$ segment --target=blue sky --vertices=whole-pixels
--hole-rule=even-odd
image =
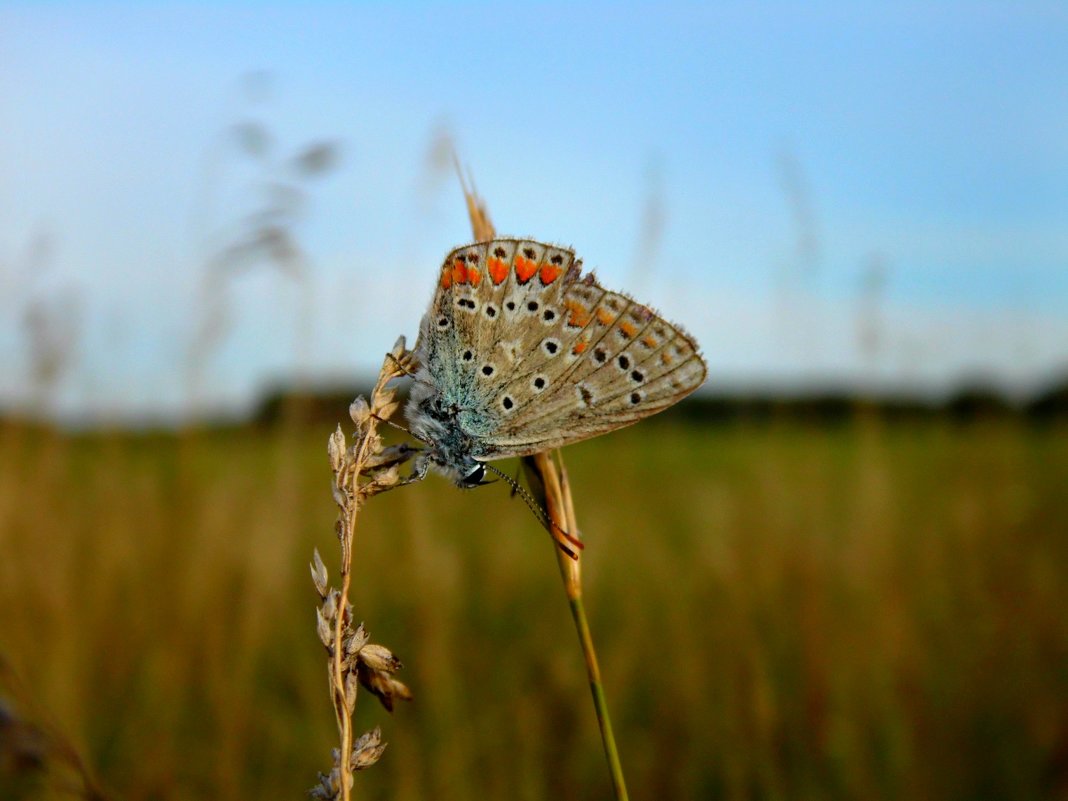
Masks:
[[[189,342],[205,312],[198,291],[208,258],[256,201],[248,188],[260,172],[223,142],[234,123],[255,119],[270,131],[278,159],[315,140],[340,141],[343,154],[337,170],[307,185],[308,207],[295,233],[308,258],[307,285],[254,269],[227,286],[230,327],[202,366],[198,400],[238,408],[272,380],[298,373],[317,382],[350,378],[371,370],[399,332],[414,336],[440,259],[469,234],[455,179],[428,166],[434,136],[448,130],[486,199],[499,230],[572,245],[607,285],[641,296],[696,333],[711,363],[711,384],[731,388],[831,381],[943,389],[978,373],[1025,393],[1068,364],[1068,22],[1060,4],[733,4],[685,5],[441,4],[5,4],[0,20],[0,403],[24,402],[34,394],[23,318],[31,305],[63,309],[77,343],[51,394],[56,411],[120,416],[176,413],[190,398]],[[651,208],[661,223],[656,236],[642,235]],[[261,95],[248,92],[250,74],[266,74]],[[27,255],[42,238],[49,243],[45,258]]]

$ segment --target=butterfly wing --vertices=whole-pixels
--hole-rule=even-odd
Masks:
[[[558,312],[553,326],[549,326],[501,391],[522,401],[502,417],[496,432],[485,437],[487,458],[524,455],[569,444],[637,422],[676,403],[703,384],[708,371],[692,337],[631,298],[602,288],[591,275],[581,277],[573,273],[562,285],[558,300],[547,307]]]
[[[523,362],[554,322],[555,311],[546,316],[546,306],[560,307],[563,277],[580,272],[570,251],[528,240],[500,239],[456,249],[445,260],[430,309],[422,322],[415,355],[422,366],[413,395],[414,405],[435,391],[447,408],[459,409],[457,418],[465,432],[479,440],[498,430],[501,419],[521,401],[501,391],[522,368]]]
[[[585,439],[638,421],[672,405],[702,385],[708,370],[690,336],[638,302],[600,286],[591,274],[583,275],[573,252],[529,240],[501,239],[458,249],[445,259],[435,300],[424,322],[417,353],[446,403],[461,409],[459,421],[474,439],[474,457],[488,459],[526,455]]]
[[[454,250],[445,260],[431,307],[422,324],[416,354],[423,368],[412,398],[417,400],[435,388],[446,406],[458,409],[458,422],[474,442],[473,455],[481,460],[525,455],[579,441],[636,422],[677,402],[703,384],[708,371],[694,341],[686,333],[628,297],[602,288],[591,275],[584,275],[572,251],[528,240],[501,239]]]

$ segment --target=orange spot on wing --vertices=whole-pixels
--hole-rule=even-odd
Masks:
[[[588,309],[579,301],[572,299],[568,299],[563,302],[565,307],[570,313],[567,325],[574,327],[584,327],[590,322],[590,314]]]
[[[462,284],[467,283],[467,270],[466,266],[462,260],[457,259],[454,264],[456,265],[452,269],[452,282],[456,284]]]
[[[466,274],[468,282],[473,286],[477,287],[480,283],[482,279],[481,273],[478,267],[473,265],[467,267]]]
[[[615,315],[611,313],[608,309],[602,307],[597,309],[596,316],[599,322],[604,325],[610,325],[615,319]]]
[[[665,351],[661,353],[661,360],[664,365],[670,365],[673,361],[673,357],[667,352]]]
[[[494,284],[499,285],[505,280],[508,274],[508,267],[500,258],[491,258],[488,263],[489,274]]]
[[[440,284],[443,289],[449,289],[452,284],[452,271],[447,267],[445,267],[442,272]]]
[[[577,355],[582,353],[586,350],[588,346],[588,342],[585,340],[579,340],[574,347],[572,352]]]
[[[636,327],[632,324],[625,321],[620,324],[620,330],[629,338],[633,338],[637,332]]]
[[[561,267],[550,263],[543,263],[540,269],[539,276],[542,284],[549,285],[559,277],[563,271]]]
[[[650,335],[643,338],[642,343],[647,347],[651,349],[656,347],[658,343],[654,337]]]
[[[517,256],[515,262],[515,269],[517,278],[519,283],[523,284],[527,283],[537,270],[537,265],[534,261],[521,256]]]

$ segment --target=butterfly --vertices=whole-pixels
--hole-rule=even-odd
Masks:
[[[457,248],[445,258],[429,309],[422,320],[414,352],[417,369],[405,413],[412,435],[427,445],[414,462],[411,481],[421,480],[432,466],[465,488],[485,483],[486,462],[554,449],[628,425],[673,405],[703,384],[708,370],[692,337],[627,296],[603,288],[570,249],[530,240],[501,238]]]

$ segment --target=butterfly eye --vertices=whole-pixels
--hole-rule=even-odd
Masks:
[[[477,462],[474,467],[465,475],[458,482],[461,487],[468,488],[478,486],[481,484],[485,475],[485,465]]]

